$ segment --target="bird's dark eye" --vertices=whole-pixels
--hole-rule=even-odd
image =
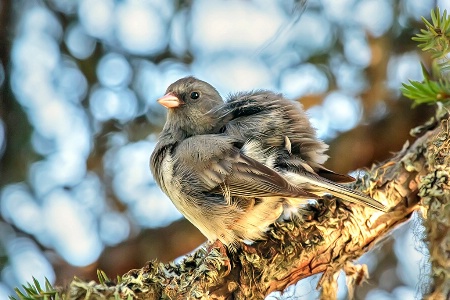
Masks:
[[[191,99],[195,99],[194,100],[199,98],[200,96],[201,95],[197,92],[191,92],[190,97]]]

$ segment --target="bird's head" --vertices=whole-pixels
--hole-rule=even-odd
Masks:
[[[210,133],[211,130],[216,127],[214,115],[211,113],[212,109],[224,103],[222,98],[215,88],[206,82],[193,77],[186,77],[178,80],[170,85],[167,89],[165,95],[158,100],[159,103],[168,109],[166,127],[178,128],[184,131],[187,136]]]

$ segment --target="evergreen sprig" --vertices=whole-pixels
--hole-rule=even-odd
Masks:
[[[61,300],[59,293],[56,289],[52,287],[51,283],[45,277],[45,289],[41,287],[40,283],[37,279],[33,277],[33,284],[29,283],[26,285],[22,285],[23,288],[25,292],[24,294],[19,288],[14,288],[19,300]],[[18,300],[11,296],[10,297],[11,300]]]
[[[426,18],[422,17],[423,22],[424,22],[427,29],[422,29],[420,33],[411,39],[420,43],[418,46],[424,51],[428,51],[432,53],[433,58],[440,58],[445,56],[449,52],[450,44],[450,19],[448,15],[446,9],[441,16],[439,7],[431,11],[431,24]]]
[[[421,104],[432,104],[437,102],[441,102],[446,103],[450,101],[450,82],[444,78],[440,78],[438,81],[430,80],[430,75],[427,71],[422,64],[422,71],[424,78],[423,82],[409,80],[409,84],[403,83],[400,89],[405,97],[409,98],[413,100],[413,106]]]
[[[76,282],[77,291],[81,292],[84,299],[113,299],[118,300],[123,299],[124,295],[121,295],[117,289],[113,289],[109,288],[120,284],[122,281],[122,276],[117,276],[117,282],[115,282],[107,276],[105,272],[101,270],[97,270],[98,279],[100,283],[92,286],[92,282],[87,283],[75,277],[72,283]],[[15,288],[18,299],[10,295],[10,300],[60,300],[69,299],[67,295],[66,293],[62,293],[51,285],[47,278],[45,280],[45,288],[42,288],[38,280],[33,277],[33,282],[22,286],[24,291],[23,292],[19,289]],[[129,293],[125,299],[130,300],[134,299]],[[77,296],[71,295],[70,299],[76,299],[82,299]],[[102,294],[105,290],[109,290],[108,293]]]
[[[450,99],[450,82],[440,79],[439,81],[431,81],[425,80],[424,82],[412,81],[410,80],[408,84],[403,83],[401,90],[404,96],[414,100],[414,106],[427,103],[430,104],[438,102],[442,102],[447,103]]]
[[[424,103],[431,104],[438,102],[442,102],[446,104],[450,103],[450,82],[448,72],[450,65],[448,55],[450,51],[450,17],[445,9],[441,16],[440,8],[431,11],[431,22],[422,17],[423,22],[425,23],[426,29],[422,29],[421,32],[411,39],[420,43],[418,46],[424,51],[429,52],[435,60],[437,66],[439,70],[437,77],[440,77],[436,80],[432,80],[431,76],[422,64],[422,71],[424,78],[423,82],[409,80],[409,83],[403,83],[400,89],[404,96],[413,100],[415,105],[424,104]]]

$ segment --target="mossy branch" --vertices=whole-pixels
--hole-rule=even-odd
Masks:
[[[450,294],[448,246],[450,237],[444,234],[448,229],[450,191],[448,187],[450,170],[450,144],[448,123],[447,119],[440,126],[430,131],[430,123],[414,132],[424,134],[411,146],[406,145],[402,151],[384,163],[375,166],[354,184],[355,189],[364,190],[393,209],[386,214],[356,205],[347,205],[329,197],[305,211],[303,217],[287,222],[274,224],[267,234],[267,240],[258,242],[250,246],[243,244],[241,249],[235,253],[223,254],[215,248],[209,251],[200,249],[177,264],[173,263],[163,264],[153,260],[140,269],[130,271],[121,277],[117,283],[113,283],[105,274],[100,273],[100,283],[88,282],[75,278],[68,287],[61,288],[45,299],[262,299],[273,291],[283,291],[286,287],[314,274],[324,272],[318,286],[323,288],[323,300],[332,294],[336,286],[336,275],[342,268],[349,278],[350,291],[366,277],[367,271],[364,266],[356,266],[350,263],[375,246],[377,242],[386,237],[393,228],[409,219],[414,211],[421,208],[427,216],[426,223],[432,261],[434,283],[430,297],[441,296],[445,300]],[[25,297],[21,294],[20,299],[44,299],[33,295]],[[418,204],[421,197],[425,206]]]

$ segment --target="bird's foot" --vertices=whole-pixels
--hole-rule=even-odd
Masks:
[[[207,253],[209,253],[213,250],[211,249],[217,249],[223,256],[227,256],[227,251],[226,247],[220,240],[216,240],[216,241],[212,243],[207,246]]]
[[[220,240],[216,240],[215,242],[209,244],[206,249],[208,255],[213,249],[217,249],[222,256],[228,258],[227,248],[226,247]],[[231,264],[229,259],[226,259],[224,263],[227,269],[227,274],[231,272]]]

